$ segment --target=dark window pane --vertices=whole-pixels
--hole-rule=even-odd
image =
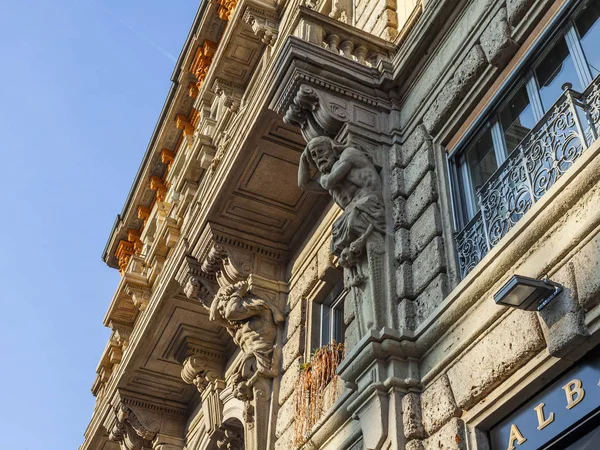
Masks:
[[[340,302],[339,306],[333,310],[333,333],[332,338],[338,343],[344,343],[344,330],[343,313],[344,315],[343,308],[343,302]]]
[[[330,342],[331,338],[331,308],[325,305],[321,305],[321,339],[320,346],[325,345]]]
[[[535,121],[533,112],[525,86],[523,86],[515,93],[508,103],[500,112],[500,120],[502,127],[508,155],[512,152],[535,125]]]
[[[582,12],[575,22],[576,28],[579,34],[588,65],[594,78],[600,74],[600,21],[598,20],[600,16],[600,1],[597,0],[590,3]]]
[[[565,450],[596,450],[599,448],[600,438],[600,428],[597,428],[590,433],[586,435],[575,443],[565,448]]]
[[[488,128],[471,147],[467,151],[465,157],[471,180],[472,185],[466,188],[472,189],[472,193],[475,195],[477,191],[489,178],[493,174],[497,168],[497,164],[492,141],[491,133]]]
[[[535,68],[534,72],[540,88],[540,93],[544,109],[547,111],[560,96],[563,91],[562,85],[567,82],[572,83],[574,90],[581,90],[581,87],[574,64],[573,60],[570,54],[564,38],[560,38],[539,65]]]

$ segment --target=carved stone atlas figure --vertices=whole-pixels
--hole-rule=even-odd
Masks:
[[[308,191],[325,194],[329,193],[337,204],[344,210],[343,215],[334,223],[332,232],[331,251],[340,258],[340,266],[353,270],[352,285],[358,285],[364,282],[366,275],[361,269],[360,261],[365,251],[368,238],[375,232],[385,234],[385,212],[381,193],[382,189],[380,176],[369,154],[357,148],[340,144],[328,137],[317,137],[310,140],[301,157],[298,175],[299,187]],[[310,172],[311,165],[318,170],[317,176],[313,179]]]
[[[243,281],[221,288],[210,306],[210,320],[223,325],[248,359],[254,357],[256,361],[256,370],[252,376],[244,383],[246,387],[251,387],[259,376],[264,376],[271,379],[277,375],[277,369],[273,364],[272,358],[277,334],[277,324],[282,323],[284,319],[283,315],[276,307],[248,292],[249,288],[247,281]]]

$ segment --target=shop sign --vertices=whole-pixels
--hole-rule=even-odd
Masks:
[[[546,444],[600,406],[600,357],[579,364],[542,391],[531,400],[508,417],[490,431],[492,450],[534,450]]]

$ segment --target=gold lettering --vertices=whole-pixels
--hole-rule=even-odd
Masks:
[[[545,418],[543,409],[545,405],[544,403],[540,403],[537,407],[534,408],[537,414],[537,417],[539,425],[536,429],[541,430],[547,426],[554,421],[555,417],[554,411],[553,413],[552,411],[547,419]]]
[[[516,450],[516,448],[514,444],[516,439],[518,445],[523,444],[527,439],[523,437],[522,433],[521,432],[518,427],[514,424],[512,424],[511,427],[510,431],[509,442],[507,450]]]
[[[582,388],[582,382],[578,379],[574,379],[561,388],[565,391],[568,404],[566,405],[567,410],[572,408],[582,401],[585,395],[585,391]]]

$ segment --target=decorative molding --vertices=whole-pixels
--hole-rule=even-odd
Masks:
[[[119,271],[123,277],[123,273],[124,274],[128,264],[131,257],[135,252],[134,243],[126,240],[121,240],[116,250],[115,255],[118,260]]]
[[[160,424],[156,421],[152,421],[148,424],[144,424],[137,416],[130,407],[123,403],[121,403],[113,410],[116,417],[116,422],[109,432],[109,440],[120,444],[121,448],[125,450],[144,450],[152,448],[152,441],[157,434],[160,428]]]
[[[226,424],[221,427],[224,437],[216,442],[219,449],[230,450],[244,450],[244,442],[243,433],[238,430],[228,426]]]
[[[188,86],[188,94],[192,99],[196,99],[198,95],[199,91],[199,90],[196,83],[190,82]]]
[[[190,71],[197,79],[196,87],[200,89],[205,79],[217,48],[217,43],[206,39],[201,46],[197,50],[193,61],[190,67]]]
[[[145,226],[148,219],[150,215],[151,210],[147,207],[140,205],[137,209],[137,218],[143,221],[143,225]]]
[[[222,20],[229,21],[237,4],[238,0],[218,0],[219,7],[218,14]]]
[[[275,12],[269,12],[255,8],[251,6],[248,6],[245,11],[243,17],[243,21],[251,26],[254,33],[263,43],[269,46],[273,46],[278,36],[278,22]]]
[[[166,196],[167,188],[163,181],[160,177],[156,176],[150,176],[150,189],[156,191],[156,200],[159,202],[163,202],[166,200]]]
[[[161,151],[161,161],[162,163],[167,165],[167,169],[170,170],[174,161],[175,157],[175,153],[171,150],[164,147]]]

